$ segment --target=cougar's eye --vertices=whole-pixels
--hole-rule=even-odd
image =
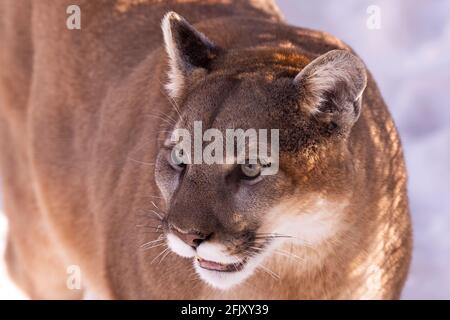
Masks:
[[[244,179],[255,179],[260,176],[262,168],[263,167],[259,164],[256,164],[246,163],[241,165],[241,171]]]
[[[169,154],[168,161],[172,167],[176,170],[181,171],[185,168],[186,164],[187,164],[185,160],[185,153],[183,149],[177,148],[173,148],[170,152]]]

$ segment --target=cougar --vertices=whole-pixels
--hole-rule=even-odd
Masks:
[[[3,43],[0,55],[0,162],[6,215],[9,221],[6,256],[10,276],[30,298],[168,299],[398,299],[406,278],[411,254],[411,231],[406,187],[407,179],[401,144],[396,128],[370,72],[350,47],[329,34],[287,25],[273,1],[156,1],[152,0],[78,1],[81,29],[66,28],[70,1],[0,1],[0,37]],[[195,122],[224,134],[227,129],[278,129],[278,158],[245,159],[244,163],[190,163],[174,152],[173,133],[179,129],[192,134]],[[276,173],[263,175],[265,168],[276,165]]]

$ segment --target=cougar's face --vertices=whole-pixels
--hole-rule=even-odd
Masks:
[[[264,268],[264,260],[272,255],[281,243],[288,241],[310,246],[332,236],[339,227],[342,202],[333,202],[337,194],[343,194],[351,175],[345,165],[348,161],[344,137],[358,117],[361,93],[365,86],[364,66],[353,56],[343,51],[334,51],[317,59],[311,63],[284,68],[276,60],[283,52],[264,53],[266,62],[249,63],[252,54],[244,51],[237,59],[234,53],[228,54],[216,46],[175,13],[169,13],[163,21],[164,38],[169,59],[168,91],[176,112],[177,124],[165,124],[165,143],[161,145],[155,168],[155,178],[163,199],[165,209],[163,221],[167,243],[172,251],[185,258],[192,259],[196,271],[202,279],[214,287],[226,289],[244,281],[259,267]],[[230,156],[226,139],[228,129],[280,131],[278,139],[257,137],[257,149],[264,145],[269,155],[257,152],[251,157],[243,156],[233,147]],[[200,146],[200,154],[217,138],[223,143],[208,153],[215,156],[222,151],[224,161],[211,163],[205,158],[195,158]],[[255,140],[243,139],[244,151],[255,149]],[[248,62],[242,71],[236,69],[236,61]],[[184,136],[175,142],[174,133],[182,131]],[[214,139],[205,132],[209,129],[214,129]]]
[[[245,81],[229,78],[210,84],[206,81],[191,93],[180,108],[185,111],[179,117],[179,121],[170,133],[161,149],[157,160],[156,171],[157,184],[166,203],[167,212],[164,220],[166,228],[167,241],[170,248],[180,256],[192,259],[196,270],[202,279],[219,288],[226,288],[240,282],[251,274],[261,261],[267,251],[276,241],[289,236],[279,234],[275,229],[265,228],[264,220],[268,214],[283,198],[293,194],[295,185],[287,172],[280,168],[275,174],[263,174],[269,161],[265,159],[255,159],[256,164],[250,164],[248,158],[244,158],[244,163],[221,163],[207,164],[204,158],[202,163],[190,163],[177,158],[177,150],[170,138],[175,130],[183,129],[191,133],[192,141],[196,140],[194,122],[202,123],[202,130],[214,129],[224,135],[223,155],[226,155],[226,129],[272,129],[279,128],[276,118],[270,117],[271,109],[277,109],[277,104],[269,92],[284,84],[266,84],[265,90],[257,89],[258,85],[264,85],[264,81],[260,79],[260,84],[255,80]],[[273,156],[271,166],[278,166],[280,160]],[[246,139],[245,144],[250,151],[250,139]],[[204,151],[208,142],[201,142]],[[192,150],[184,148],[185,155]],[[270,146],[271,136],[266,139]]]

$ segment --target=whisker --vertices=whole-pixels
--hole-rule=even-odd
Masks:
[[[148,197],[156,198],[160,199],[164,199],[164,198],[160,196],[150,195],[145,196]]]
[[[302,262],[305,260],[300,257],[291,253],[278,249],[277,250],[276,248],[275,253],[280,255],[283,256],[290,258],[293,258],[301,262]]]
[[[164,240],[164,239],[163,235],[160,235],[157,239],[153,240],[150,241],[145,243],[142,245],[141,246],[141,247],[146,245],[149,244],[156,243],[156,242]]]
[[[257,251],[260,252],[264,250],[264,248],[261,248],[252,246],[249,248]]]
[[[142,249],[145,251],[149,250],[153,248],[159,247],[160,246],[165,245],[164,241],[163,243],[161,243],[151,246],[143,247]]]
[[[158,231],[160,230],[163,231],[162,225],[155,226],[153,225],[147,225],[149,224],[145,225],[143,224],[141,225],[137,225],[135,226],[139,228],[143,228],[152,229]]]
[[[154,210],[150,210],[150,212],[153,212],[156,216],[162,220],[163,220],[163,218],[160,213],[159,213]]]
[[[136,227],[141,228],[149,228],[157,230],[162,230],[162,228],[159,224],[159,226],[148,225],[146,224],[142,224],[140,225],[136,225]]]
[[[160,261],[159,260],[158,264],[161,264],[164,259],[170,254],[173,252],[170,250],[168,250],[162,257]]]
[[[269,236],[257,236],[253,239],[268,239],[285,238],[293,238],[292,236],[278,235],[273,235]]]
[[[162,229],[161,231],[142,231],[143,234],[163,234],[163,233]]]
[[[159,112],[155,113],[148,113],[147,115],[157,116],[161,118],[162,119],[166,119],[171,121],[175,124],[177,121],[177,120],[171,117],[168,113],[162,112]]]
[[[257,266],[262,269],[264,271],[270,275],[276,280],[280,280],[280,276],[268,268],[262,265]]]
[[[158,114],[162,117],[166,117],[165,118],[171,121],[173,121],[173,123],[176,123],[177,121],[176,119],[172,118],[169,114],[161,112]]]
[[[176,125],[176,122],[172,122],[166,119],[159,116],[155,116],[155,115],[150,114],[145,116],[150,117],[156,118],[165,122],[169,125],[172,126]]]
[[[155,201],[151,201],[151,203],[156,209],[160,209],[159,208],[154,202]]]
[[[155,166],[155,163],[151,163],[138,160],[134,159],[130,157],[128,157],[128,159],[139,164],[151,166]]]
[[[292,235],[283,234],[277,233],[255,233],[255,236],[278,236],[293,237]]]
[[[172,118],[171,115],[166,112],[162,111],[158,111],[158,112],[149,113],[147,114],[152,115],[164,117],[167,119],[172,120],[170,121],[176,122],[176,119]],[[152,111],[154,111],[153,109]]]
[[[168,247],[161,252],[152,260],[150,264],[153,264],[154,261],[162,255],[168,250],[169,250],[169,247]]]
[[[162,131],[158,131],[157,134],[159,134],[163,133],[168,135],[169,137],[169,133],[170,134],[174,132],[170,130],[160,130]],[[161,140],[164,138],[160,138]],[[172,136],[171,134],[170,137]]]
[[[161,222],[161,218],[160,220],[159,218],[154,216],[155,215],[148,213],[150,212],[145,212],[139,215],[144,216],[145,216],[145,219],[154,220],[160,222]]]

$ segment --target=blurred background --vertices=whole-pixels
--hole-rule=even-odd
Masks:
[[[338,1],[334,0],[276,0],[286,19],[290,24],[325,31],[339,37],[352,47],[363,59],[377,81],[382,94],[390,109],[401,135],[409,174],[409,193],[414,232],[414,251],[409,277],[403,292],[403,299],[450,299],[450,0],[344,0]],[[0,299],[22,297],[21,293],[9,282],[3,263],[0,261]],[[0,213],[0,255],[3,249],[6,226],[4,217]]]

